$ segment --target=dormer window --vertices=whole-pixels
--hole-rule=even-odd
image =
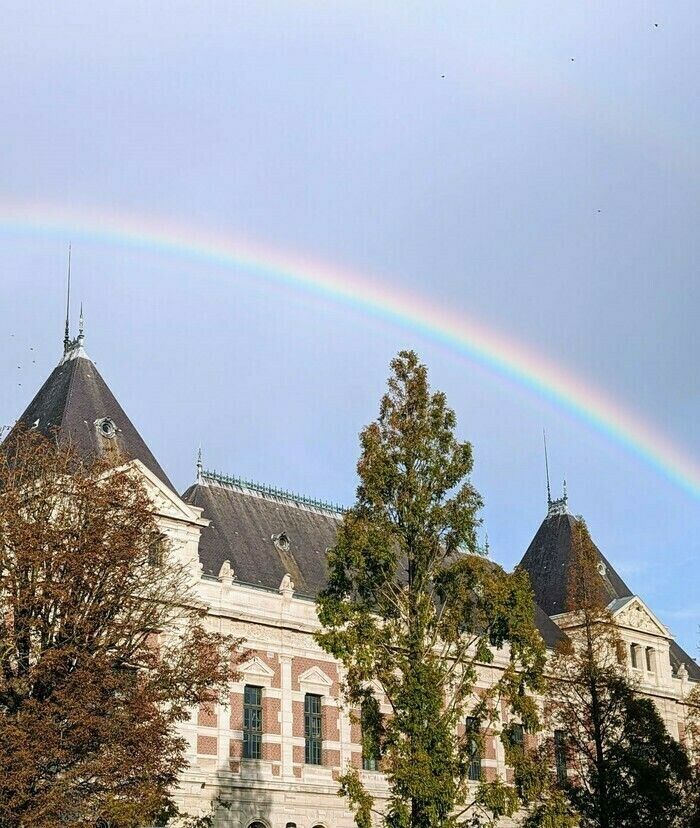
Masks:
[[[113,420],[107,416],[96,421],[95,424],[100,435],[106,438],[111,439],[115,437],[117,432],[116,426]]]
[[[273,543],[279,550],[284,552],[288,552],[290,548],[290,541],[288,535],[284,532],[280,533],[272,536]]]

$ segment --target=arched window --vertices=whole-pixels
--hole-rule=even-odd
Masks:
[[[263,823],[259,821],[254,821],[247,827],[250,828],[267,828],[267,826]]]

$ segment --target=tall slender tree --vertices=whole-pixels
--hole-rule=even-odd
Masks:
[[[132,468],[107,462],[84,463],[69,446],[41,437],[35,432],[19,432],[0,450],[0,828],[54,828],[58,825],[131,828],[175,812],[170,793],[185,764],[185,741],[177,735],[176,724],[189,716],[191,707],[207,701],[226,685],[236,658],[233,642],[205,629],[202,610],[192,595],[191,577],[159,530],[151,499]]]
[[[499,732],[507,740],[500,716],[503,702],[526,728],[537,729],[537,712],[530,693],[540,688],[545,649],[534,623],[533,599],[526,573],[508,574],[485,558],[476,544],[481,498],[469,479],[472,466],[472,446],[455,436],[456,419],[442,392],[430,393],[426,369],[413,352],[401,352],[392,362],[392,372],[377,420],[362,430],[357,502],[344,516],[335,546],[329,553],[329,583],[319,600],[318,609],[323,628],[317,639],[345,668],[345,697],[350,707],[359,708],[379,689],[391,712],[385,716],[364,716],[365,740],[378,752],[390,786],[390,798],[383,820],[391,828],[442,828],[479,823],[514,813],[522,801],[517,788],[492,778],[474,781],[484,740]],[[363,828],[371,827],[375,804],[355,771],[349,770],[342,780],[342,788],[356,812],[356,823]],[[480,668],[490,664],[489,686],[479,686]]]
[[[686,751],[668,733],[652,701],[638,696],[628,677],[624,647],[611,612],[599,567],[599,557],[583,520],[578,518],[574,531],[572,564],[570,568],[567,599],[572,624],[566,627],[569,637],[551,664],[548,695],[551,704],[552,724],[566,741],[559,744],[559,751],[566,750],[568,773],[564,785],[570,800],[580,814],[580,828],[680,828],[688,825],[688,808],[693,796],[693,776]]]

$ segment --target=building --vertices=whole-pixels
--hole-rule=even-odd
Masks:
[[[199,462],[195,484],[179,495],[85,352],[82,332],[74,342],[66,338],[63,357],[18,421],[47,434],[57,429],[87,457],[117,452],[133,459],[155,501],[162,528],[189,567],[213,628],[243,639],[246,652],[238,680],[231,687],[230,704],[197,710],[183,730],[188,742],[189,767],[177,792],[180,806],[189,813],[200,813],[218,798],[226,807],[218,811],[217,825],[248,828],[351,828],[354,819],[337,793],[337,777],[349,763],[360,769],[369,788],[381,799],[384,779],[371,761],[363,761],[359,727],[351,722],[339,701],[339,666],[314,643],[313,634],[318,628],[314,601],[326,578],[325,551],[333,544],[342,511],[332,504],[204,470]],[[630,590],[601,552],[599,569],[609,592],[610,606],[629,649],[629,667],[645,693],[654,698],[672,735],[684,737],[684,698],[693,682],[700,682],[700,667],[683,651],[645,603]],[[550,502],[548,511],[522,560],[534,586],[537,625],[548,647],[554,647],[574,621],[564,610],[566,575],[571,562],[573,518],[564,498]],[[494,737],[486,736],[480,771],[488,778],[510,778],[501,743]],[[480,684],[485,688],[500,666],[498,661],[483,670]]]

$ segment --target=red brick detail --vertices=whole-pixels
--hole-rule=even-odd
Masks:
[[[263,697],[262,701],[263,713],[263,732],[271,734],[281,734],[280,712],[281,708],[281,703],[280,699],[267,697],[263,689]]]
[[[229,703],[230,701],[229,712],[229,722],[231,730],[242,731],[243,727],[243,693],[231,693]]]
[[[240,762],[238,761],[230,761],[229,765],[230,769],[231,772],[236,774],[240,773]]]
[[[336,750],[330,750],[322,749],[322,763],[324,767],[340,768],[340,751]]]
[[[281,745],[278,743],[274,743],[262,742],[262,759],[266,761],[281,761]]]
[[[686,746],[686,728],[684,722],[678,721],[678,727],[679,741],[682,745]]]
[[[362,769],[362,753],[354,751],[351,754],[351,758],[350,762],[351,766],[358,769]]]
[[[197,753],[201,755],[217,755],[217,738],[213,736],[197,735]]]
[[[218,718],[214,700],[200,705],[198,712],[197,725],[205,727],[216,727],[218,724]]]
[[[293,770],[295,777],[301,778],[302,767],[294,767]]]
[[[323,739],[331,741],[340,741],[339,713],[339,708],[330,706],[322,706],[322,717]]]
[[[356,722],[351,720],[350,735],[351,743],[355,745],[361,745],[362,739],[362,729],[359,720]],[[357,711],[354,711],[355,715],[359,715]]]
[[[535,750],[537,747],[537,738],[535,734],[527,733],[524,734],[523,745],[525,750],[528,751]]]
[[[273,765],[272,768],[272,772],[273,776],[280,776],[281,774],[281,769],[279,765]]]
[[[513,769],[514,768],[507,767],[506,770],[506,780],[508,784],[514,784],[515,780],[515,773]]]
[[[497,778],[497,769],[493,767],[482,767],[482,778],[487,782],[494,782]]]
[[[340,777],[340,771],[336,769],[332,769],[332,779],[337,782],[339,781]]]
[[[296,745],[293,748],[293,760],[294,764],[304,764],[305,760],[305,747]]]
[[[296,657],[292,663],[292,689],[296,691],[300,691],[299,677],[308,670],[313,667],[317,667],[333,681],[330,691],[330,695],[335,697],[339,695],[339,686],[337,665],[331,662],[308,658]]]
[[[229,755],[230,759],[242,759],[243,744],[242,740],[231,738],[229,745]]]
[[[496,747],[496,737],[489,735],[484,735],[484,758],[488,760],[494,760],[497,758]]]
[[[293,725],[293,735],[296,737],[305,737],[304,711],[304,702],[297,701],[293,701],[292,705]]]

